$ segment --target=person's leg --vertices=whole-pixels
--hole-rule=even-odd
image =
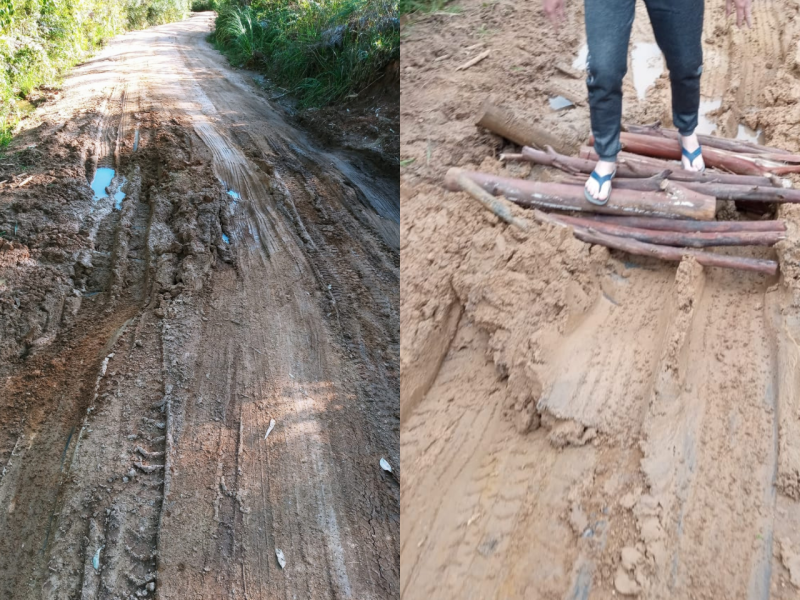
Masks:
[[[703,62],[702,45],[702,36],[704,9],[704,0],[645,0],[646,5],[657,42],[665,57],[670,74],[672,93],[673,122],[681,135],[683,145],[689,153],[700,147],[694,132],[698,122],[698,112],[700,100],[700,83]],[[701,170],[704,166],[701,156],[692,161],[683,156],[684,169]]]
[[[635,0],[585,0],[585,22],[588,50],[587,71],[587,83],[594,147],[600,159],[595,170],[602,176],[612,173],[616,166],[616,157],[620,149],[619,137],[622,108],[622,82],[627,70],[628,44],[635,12]],[[600,184],[591,177],[585,186],[592,197],[599,200],[607,199],[610,190],[610,183]]]

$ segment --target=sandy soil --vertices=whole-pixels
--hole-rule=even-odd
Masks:
[[[454,14],[439,13],[404,22],[401,82],[401,374],[401,453],[404,470],[401,493],[401,597],[407,600],[429,598],[608,598],[631,594],[647,598],[796,598],[800,593],[800,486],[800,424],[798,407],[800,211],[791,205],[779,209],[789,228],[788,239],[775,248],[735,251],[780,260],[780,278],[699,267],[693,260],[671,265],[592,247],[543,225],[526,234],[507,227],[463,195],[442,192],[441,179],[450,166],[469,167],[521,177],[552,177],[546,169],[497,162],[496,155],[516,148],[472,124],[485,97],[525,114],[576,147],[588,136],[589,122],[579,58],[584,37],[580,2],[568,2],[567,22],[556,34],[545,23],[538,3],[463,0]],[[758,135],[768,143],[800,151],[800,59],[797,54],[800,32],[795,3],[778,0],[754,3],[754,29],[746,32],[732,30],[721,0],[707,2],[702,129],[725,136]],[[633,59],[626,81],[625,119],[634,122],[669,121],[669,80],[648,46],[655,40],[640,2],[632,41]],[[551,95],[564,95],[578,104],[557,113],[547,103]],[[488,48],[489,57],[463,72],[454,68]],[[727,205],[720,208],[730,218],[755,218]]]
[[[0,170],[0,378],[0,598],[387,598],[399,594],[399,216],[397,176],[367,153],[322,147],[315,137],[294,127],[254,84],[249,73],[234,71],[205,41],[213,16],[199,13],[187,21],[122,36],[72,74],[61,91],[36,111],[36,126],[19,137]],[[115,178],[100,185],[97,200],[88,184],[114,168]],[[381,457],[395,467],[394,476],[380,469]],[[279,566],[277,548],[287,563]]]

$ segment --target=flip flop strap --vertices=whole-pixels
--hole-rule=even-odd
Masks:
[[[698,147],[695,151],[691,152],[687,151],[685,147],[681,146],[682,155],[687,157],[691,166],[697,157],[701,155],[701,147]]]
[[[602,189],[603,185],[608,182],[614,177],[615,173],[613,173],[603,176],[599,175],[595,170],[591,174],[591,178],[595,179],[599,184],[600,189]]]

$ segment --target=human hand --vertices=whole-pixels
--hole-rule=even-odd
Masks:
[[[745,22],[748,28],[752,27],[751,17],[751,0],[726,0],[726,15],[730,17],[735,6],[737,21],[737,26],[741,28]],[[548,0],[545,0],[546,5]]]
[[[565,14],[565,0],[543,0],[543,5],[544,11],[547,17],[554,26],[558,26],[564,18]],[[740,2],[744,0],[736,0]]]

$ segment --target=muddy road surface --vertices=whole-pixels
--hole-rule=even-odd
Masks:
[[[71,74],[63,88],[35,112],[35,126],[21,135],[3,159],[0,202],[0,597],[12,599],[244,598],[388,598],[399,594],[399,214],[397,172],[366,155],[321,147],[309,133],[296,129],[243,72],[234,70],[206,41],[214,15],[203,13],[182,22],[121,36]],[[394,476],[380,469],[381,457],[395,467]]]
[[[443,192],[440,182],[449,167],[475,168],[514,177],[554,178],[549,169],[497,162],[496,155],[520,150],[473,124],[482,102],[488,97],[523,114],[577,149],[590,132],[583,77],[586,56],[582,3],[567,1],[567,21],[557,33],[544,23],[540,3],[464,0],[455,11],[420,16],[403,23],[401,98],[401,332],[401,453],[403,457],[400,596],[405,600],[434,598],[529,599],[641,598],[728,599],[797,598],[800,593],[800,433],[798,381],[800,216],[796,206],[781,206],[777,215],[787,221],[788,237],[774,249],[738,250],[743,254],[780,260],[781,276],[774,277],[703,268],[689,260],[675,266],[586,245],[548,226],[535,226],[529,235],[509,228],[464,195]],[[794,151],[800,150],[800,75],[797,52],[800,30],[795,4],[778,0],[754,3],[754,29],[737,32],[721,0],[706,2],[701,132],[756,139]],[[624,121],[671,123],[668,78],[642,3],[638,4],[625,86]],[[719,212],[732,220],[761,218],[724,203]],[[572,109],[553,111],[548,99],[561,94],[576,103]],[[455,68],[488,49],[488,57],[464,71]]]

